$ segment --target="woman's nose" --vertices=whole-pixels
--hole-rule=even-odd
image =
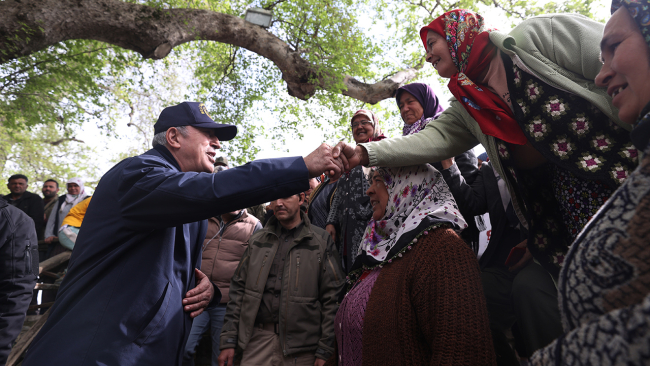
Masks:
[[[597,75],[595,79],[595,82],[598,87],[606,87],[609,83],[613,77],[614,73],[609,65],[609,63],[605,63],[598,74]]]

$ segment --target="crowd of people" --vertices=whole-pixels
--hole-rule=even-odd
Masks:
[[[650,83],[650,3],[646,0],[613,0],[611,18],[605,25],[576,14],[551,14],[527,19],[507,34],[487,28],[481,14],[461,9],[445,12],[419,31],[428,61],[448,83],[454,97],[446,110],[427,84],[413,83],[400,87],[394,97],[404,125],[402,137],[385,136],[374,111],[362,109],[352,115],[350,127],[355,144],[322,145],[305,157],[259,160],[231,169],[226,158],[215,158],[219,143],[236,137],[237,127],[213,122],[202,103],[186,102],[164,109],[156,123],[152,151],[120,162],[102,178],[91,201],[78,177],[66,182],[67,194],[57,198],[58,182],[49,179],[41,189],[45,199],[26,191],[28,178],[20,174],[9,178],[10,194],[0,201],[0,213],[10,219],[0,222],[0,239],[17,247],[20,271],[10,274],[17,296],[2,313],[0,361],[20,328],[37,273],[33,254],[36,237],[51,245],[47,256],[73,249],[70,265],[47,322],[30,347],[23,364],[193,365],[200,338],[209,330],[213,365],[421,365],[425,364],[508,365],[648,364],[650,333],[650,248],[648,241],[650,174]],[[479,245],[484,226],[481,216],[489,218],[491,227],[486,248]],[[483,144],[487,153],[477,158],[471,148]]]

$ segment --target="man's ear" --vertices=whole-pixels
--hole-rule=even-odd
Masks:
[[[166,137],[167,145],[176,149],[180,149],[181,145],[180,139],[181,135],[180,131],[176,128],[175,127],[171,127],[167,129],[166,133]]]
[[[302,205],[304,203],[305,199],[305,193],[303,192],[302,191],[299,195],[299,205]]]

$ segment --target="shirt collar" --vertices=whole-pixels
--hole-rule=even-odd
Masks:
[[[155,150],[159,153],[171,164],[179,171],[181,171],[181,169],[177,161],[167,147],[162,145],[158,145],[154,146],[154,150]]]

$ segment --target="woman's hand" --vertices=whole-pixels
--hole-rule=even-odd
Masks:
[[[332,150],[332,157],[335,159],[340,159],[344,167],[344,171],[348,171],[355,167],[359,165],[369,165],[369,158],[366,149],[359,145],[355,147],[342,141],[341,140]],[[330,177],[334,179],[339,177]]]
[[[524,240],[515,247],[522,248],[526,248],[526,252],[518,262],[512,266],[507,269],[511,272],[515,272],[518,271],[527,265],[529,261],[533,258],[531,253],[530,252],[527,247],[527,240]]]
[[[449,169],[455,162],[453,156],[452,158],[446,159],[441,161],[441,164],[444,170]]]

